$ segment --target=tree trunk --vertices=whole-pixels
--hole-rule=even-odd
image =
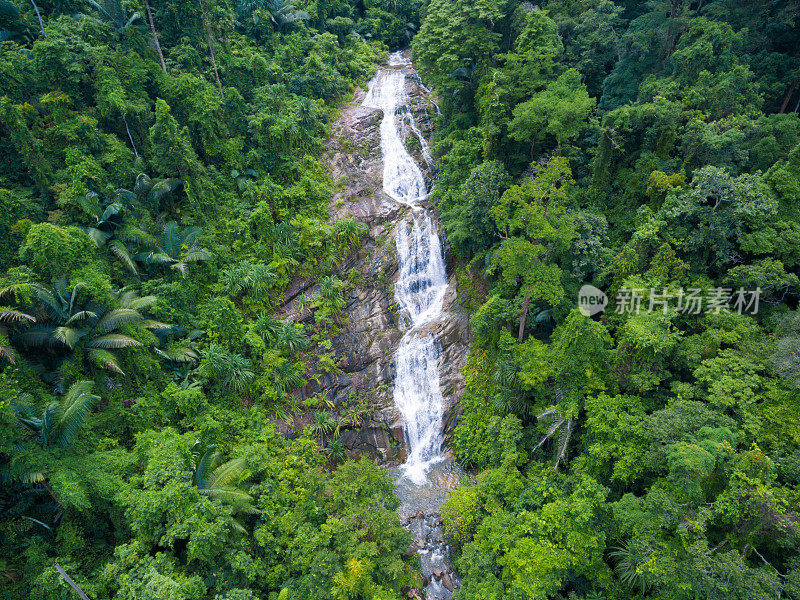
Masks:
[[[48,37],[45,31],[45,30],[42,18],[38,7],[34,0],[31,0],[31,2],[35,11],[43,36],[46,38]]]
[[[794,93],[796,89],[798,84],[798,80],[800,80],[800,71],[792,83],[786,95],[779,112],[780,114],[784,114],[791,98]]]
[[[144,0],[149,23],[151,31],[157,51],[162,69],[165,74],[167,74],[167,71],[163,54],[159,41],[157,33],[154,25],[154,21],[151,9],[148,0]]]
[[[73,589],[77,592],[81,599],[86,600],[90,600],[89,598],[83,591],[70,577],[59,564],[57,561],[54,565],[54,567],[56,570]]]
[[[223,89],[221,84],[213,47],[213,40],[209,22],[203,1],[204,0],[199,0],[205,31],[206,29],[207,42],[209,50],[216,83],[221,95],[224,97]]]
[[[518,335],[518,341],[522,342],[523,340],[526,325],[527,315],[530,303],[530,295],[523,296],[524,297],[521,315],[520,320],[520,325]]]
[[[122,116],[131,145],[135,155],[137,159],[141,157],[139,155],[130,131],[126,116],[123,114]]]

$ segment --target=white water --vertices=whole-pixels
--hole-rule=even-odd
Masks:
[[[419,141],[425,161],[432,163],[430,151],[410,109],[410,100],[406,91],[406,69],[411,63],[398,52],[389,57],[389,68],[380,69],[372,81],[363,105],[382,110],[381,135],[381,150],[384,164],[383,189],[394,201],[412,208],[410,216],[398,225],[396,242],[399,256],[399,277],[395,287],[395,298],[410,327],[403,338],[395,356],[396,373],[394,388],[394,401],[403,417],[408,447],[407,460],[401,468],[403,474],[417,485],[425,484],[430,467],[443,460],[442,443],[443,396],[440,388],[439,351],[435,336],[423,331],[424,326],[441,318],[447,279],[439,236],[429,211],[419,205],[429,196],[422,171],[405,147],[402,128],[408,127]]]

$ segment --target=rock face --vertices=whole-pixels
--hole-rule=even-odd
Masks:
[[[347,323],[334,342],[334,348],[344,375],[330,386],[330,392],[337,403],[353,394],[365,396],[376,409],[373,420],[365,424],[360,432],[348,432],[342,441],[352,453],[364,452],[388,462],[398,462],[404,459],[403,422],[393,403],[394,356],[402,336],[393,290],[398,276],[398,259],[395,242],[397,224],[409,209],[396,203],[384,193],[380,144],[381,111],[360,106],[366,92],[359,90],[355,95],[353,104],[343,107],[339,118],[333,127],[333,135],[326,144],[326,162],[337,190],[332,200],[331,220],[350,217],[367,225],[370,231],[361,248],[346,264],[349,280],[354,283],[346,309]],[[441,386],[445,402],[444,428],[449,427],[464,386],[462,369],[466,361],[469,342],[469,316],[459,308],[455,275],[449,272],[449,283],[444,303],[445,318],[429,327],[441,346],[440,361]],[[416,134],[432,137],[432,114],[436,109],[417,76],[410,74],[406,76],[406,87],[419,131],[415,132],[403,125],[403,114],[397,115],[407,147],[417,161],[430,185],[435,176],[432,160],[423,155]]]

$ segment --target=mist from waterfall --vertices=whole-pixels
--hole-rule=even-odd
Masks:
[[[412,208],[411,215],[398,225],[396,241],[399,259],[399,276],[395,288],[395,298],[408,327],[395,356],[394,401],[403,418],[408,450],[407,460],[401,468],[404,475],[418,485],[425,484],[427,471],[443,458],[442,451],[443,399],[440,387],[439,344],[433,335],[425,331],[424,326],[441,318],[447,280],[440,240],[430,212],[419,204],[429,196],[422,171],[407,150],[403,140],[403,128],[408,127],[419,142],[426,162],[432,162],[430,151],[410,109],[410,99],[406,91],[406,74],[403,69],[411,64],[399,52],[390,56],[389,68],[380,70],[372,80],[363,105],[384,111],[380,128],[383,163],[383,190],[397,202]]]

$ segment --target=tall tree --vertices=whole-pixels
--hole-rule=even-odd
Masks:
[[[567,158],[554,157],[544,164],[534,163],[531,176],[521,183],[508,189],[491,212],[502,241],[492,260],[492,268],[501,270],[503,279],[507,285],[514,287],[520,282],[523,296],[523,301],[518,338],[523,340],[527,315],[531,300],[540,300],[552,306],[560,302],[564,295],[561,279],[561,270],[557,265],[546,262],[546,258],[553,258],[566,249],[572,241],[574,230],[572,218],[567,211],[567,201],[573,181]]]

